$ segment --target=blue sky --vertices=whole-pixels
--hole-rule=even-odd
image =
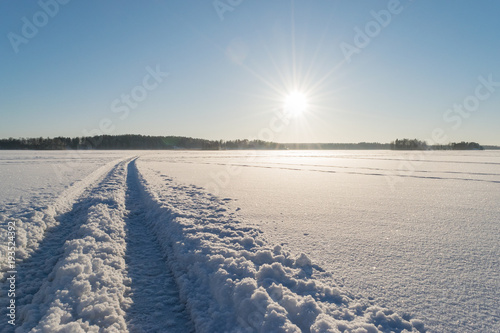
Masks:
[[[396,138],[409,137],[437,141],[475,141],[485,144],[500,144],[500,40],[498,36],[500,29],[500,1],[468,1],[395,0],[383,1],[290,0],[152,1],[89,1],[63,0],[19,1],[0,1],[0,74],[0,137],[77,136],[88,134],[115,134],[178,135],[212,139],[261,138],[281,142],[352,142],[369,141],[388,142]],[[276,125],[277,114],[283,115],[284,98],[292,91],[300,91],[306,96],[308,107],[302,114]]]

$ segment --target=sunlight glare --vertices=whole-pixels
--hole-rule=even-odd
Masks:
[[[302,93],[297,91],[295,91],[286,96],[286,97],[284,101],[284,108],[285,112],[294,116],[296,116],[300,115],[306,111],[307,107],[307,100],[306,96]]]

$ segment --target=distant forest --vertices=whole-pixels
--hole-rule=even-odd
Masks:
[[[416,139],[398,139],[390,143],[390,149],[397,150],[484,150],[485,148],[479,144],[475,142],[470,142],[450,143],[446,145],[428,145],[427,142]]]
[[[153,149],[151,150],[186,149],[211,150],[236,150],[241,149],[294,150],[315,150],[319,149],[328,150],[431,150],[469,150],[500,149],[496,146],[482,146],[474,142],[451,143],[447,145],[438,145],[428,146],[426,142],[415,139],[398,139],[390,143],[371,143],[367,142],[355,143],[277,143],[259,140],[208,140],[195,138],[175,136],[115,135],[99,135],[101,136],[71,138],[67,137],[45,138],[18,138],[0,139],[0,149],[40,150],[125,150],[129,149],[138,150]]]
[[[298,149],[302,150],[313,149],[389,149],[389,144],[373,143],[349,143],[345,144],[333,143],[323,143],[313,144],[309,143],[287,144],[277,143],[259,140],[208,140],[195,138],[174,136],[115,135],[102,135],[100,136],[71,138],[67,137],[46,138],[40,137],[41,138],[0,139],[0,149],[21,149],[44,150],[64,150],[68,149],[79,150],[98,149],[102,150],[119,149],[184,149],[217,150],[258,149],[275,150]]]

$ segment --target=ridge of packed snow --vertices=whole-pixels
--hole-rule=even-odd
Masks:
[[[237,215],[228,208],[227,199],[219,199],[197,186],[176,184],[173,180],[142,167],[140,159],[120,161],[105,175],[85,180],[87,187],[78,199],[61,200],[57,207],[69,206],[65,212],[54,217],[60,224],[52,228],[19,266],[18,311],[16,332],[117,332],[170,329],[175,332],[261,332],[425,332],[422,321],[401,316],[370,301],[355,297],[333,283],[322,282],[318,277],[327,275],[304,254],[293,255],[278,245],[271,245],[259,229],[240,223]],[[153,300],[162,306],[161,313],[155,312],[156,305],[146,306]],[[155,248],[160,252],[148,256]],[[2,331],[8,332],[12,327],[5,327]],[[155,288],[162,288],[153,296]]]
[[[88,199],[91,203],[86,213],[79,217],[81,221],[73,221],[82,224],[63,246],[63,254],[49,274],[48,278],[34,296],[30,304],[21,308],[19,319],[23,325],[17,328],[15,332],[54,332],[58,331],[83,332],[121,332],[127,329],[123,310],[131,301],[124,296],[130,282],[126,277],[125,252],[125,233],[123,219],[124,215],[126,162],[120,162],[100,186],[90,191]]]
[[[279,246],[272,246],[265,241],[258,229],[241,225],[227,209],[224,202],[205,192],[202,188],[175,184],[173,180],[143,168],[139,159],[136,174],[142,184],[144,203],[148,208],[148,222],[158,239],[162,240],[161,246],[178,284],[181,298],[186,303],[197,331],[202,332],[381,332],[425,332],[422,321],[404,319],[396,313],[359,299],[354,299],[339,287],[326,285],[314,278],[315,268],[305,254],[294,257]]]
[[[16,263],[21,262],[27,258],[38,248],[39,244],[45,236],[45,232],[49,229],[57,226],[59,222],[56,217],[70,210],[75,201],[88,189],[98,182],[117,164],[119,160],[115,160],[100,167],[83,179],[77,182],[63,191],[52,204],[42,207],[38,207],[20,212],[10,216],[0,213],[0,280],[3,278],[7,269],[7,236],[8,222],[14,222],[16,229]]]

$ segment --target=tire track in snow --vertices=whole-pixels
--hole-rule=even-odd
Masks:
[[[129,296],[133,301],[126,315],[129,332],[173,332],[186,333],[193,332],[194,328],[183,304],[180,299],[173,273],[171,272],[163,255],[158,241],[146,224],[146,210],[139,192],[137,173],[134,160],[128,164],[126,202],[127,215],[125,219],[127,235],[126,237],[127,247],[125,260],[128,267],[128,276],[131,280],[131,290]]]
[[[0,328],[0,332],[48,332],[57,331],[80,332],[194,332],[194,327],[180,299],[174,276],[168,267],[157,240],[145,224],[145,209],[140,195],[137,170],[133,161],[127,159],[116,164],[108,174],[80,197],[69,211],[56,217],[59,224],[48,231],[33,255],[18,266],[17,303],[16,327],[6,325]],[[7,307],[2,305],[2,312]]]
[[[425,332],[424,323],[406,314],[402,317],[391,310],[380,307],[373,302],[351,294],[334,283],[322,281],[321,277],[332,278],[330,274],[317,271],[316,266],[303,254],[295,256],[278,246],[268,243],[260,230],[241,224],[233,213],[228,210],[223,201],[195,185],[182,185],[174,182],[172,178],[150,169],[142,159],[137,164],[143,202],[147,209],[148,224],[156,236],[178,283],[181,299],[185,299],[197,332],[252,333],[285,333],[396,332]]]
[[[98,168],[88,175],[67,188],[56,198],[54,202],[45,207],[12,207],[5,220],[15,222],[17,228],[16,243],[16,260],[18,264],[32,256],[33,252],[37,250],[44,237],[49,233],[49,229],[59,226],[61,216],[72,211],[75,204],[79,199],[84,198],[86,193],[97,184],[101,183],[106,176],[110,174],[112,169],[124,159],[117,159]],[[4,277],[4,271],[7,271],[7,260],[6,237],[0,240],[0,282]],[[0,224],[0,235],[6,235],[7,223]]]
[[[59,225],[50,232],[30,261],[20,265],[23,303],[19,311],[17,332],[108,332],[147,331],[190,332],[194,325],[199,332],[305,332],[309,333],[362,331],[383,332],[424,331],[423,323],[401,317],[392,311],[355,299],[335,286],[326,285],[312,276],[314,266],[304,254],[294,258],[279,246],[273,247],[262,238],[259,230],[241,225],[217,198],[194,186],[179,186],[170,179],[159,179],[154,175],[138,171],[135,161],[121,161],[97,186],[85,193]],[[192,321],[188,317],[180,299],[186,302]],[[31,274],[37,278],[32,282]]]
[[[131,159],[127,159],[116,164],[101,181],[97,178],[97,184],[91,188],[84,191],[80,198],[75,202],[70,210],[56,217],[58,224],[45,232],[45,236],[37,248],[30,257],[18,265],[17,270],[16,301],[17,312],[16,317],[16,328],[29,321],[22,329],[30,328],[36,324],[34,317],[42,317],[40,299],[45,300],[43,288],[51,284],[57,274],[57,266],[65,254],[65,244],[70,241],[85,237],[80,229],[88,222],[90,208],[99,205],[117,206],[105,194],[117,183],[116,179],[120,177],[120,170]],[[9,300],[1,300],[1,316],[6,318],[4,302]],[[2,332],[10,332],[15,328],[9,325],[2,328]],[[6,284],[2,283],[2,292],[5,292]],[[38,298],[34,300],[39,293]]]
[[[317,172],[335,174],[346,174],[370,176],[394,177],[403,178],[431,179],[434,180],[451,180],[466,181],[485,182],[489,183],[500,184],[500,180],[493,180],[473,178],[447,177],[415,175],[411,173],[405,174],[399,173],[404,171],[398,169],[398,173],[392,173],[395,171],[388,169],[386,170],[380,169],[380,172],[369,172],[347,171],[333,170],[311,169],[306,169],[295,167],[284,167],[274,166],[258,165],[226,163],[204,162],[182,162],[180,163],[193,164],[201,164],[225,166],[253,168],[296,171],[305,172],[305,171],[312,172]],[[347,170],[351,169],[355,170],[360,169],[367,169],[365,168],[338,167]],[[330,166],[320,166],[327,168],[333,168]],[[478,174],[470,173],[470,175],[476,175]],[[489,174],[493,176],[498,174]],[[177,162],[169,162],[173,164]],[[435,172],[439,174],[443,172]],[[420,172],[419,170],[414,172]]]
[[[18,314],[17,325],[21,325],[24,318],[20,316],[23,308],[31,303],[35,294],[39,291],[43,283],[47,281],[48,277],[63,254],[63,246],[65,242],[75,236],[75,233],[86,220],[88,209],[95,203],[93,198],[89,197],[89,192],[97,191],[107,183],[113,175],[120,164],[119,162],[108,173],[101,182],[91,189],[85,191],[81,198],[75,202],[71,210],[56,217],[59,224],[47,230],[45,236],[37,248],[28,259],[18,265],[17,270],[16,303]],[[4,299],[1,303],[1,314],[2,318],[6,317],[5,312]],[[2,294],[6,294],[6,289],[7,285],[2,282]],[[13,327],[5,327],[1,332],[7,332]]]

